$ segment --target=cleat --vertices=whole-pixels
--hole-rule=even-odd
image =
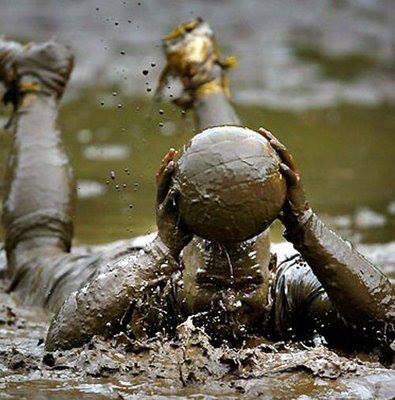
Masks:
[[[52,41],[43,43],[28,45],[22,53],[18,55],[15,61],[16,77],[18,89],[18,93],[37,92],[42,92],[48,94],[55,94],[58,99],[62,96],[72,71],[74,63],[74,57],[69,48],[59,43]]]
[[[170,78],[177,79],[182,83],[183,91],[180,97],[173,101],[184,108],[191,107],[196,98],[205,94],[217,91],[223,91],[230,97],[228,81],[225,71],[235,65],[236,61],[235,57],[229,57],[222,60],[213,32],[208,24],[201,19],[197,19],[178,26],[168,35],[163,40],[163,50],[166,57],[167,63],[161,74],[156,93],[156,98],[161,98]]]

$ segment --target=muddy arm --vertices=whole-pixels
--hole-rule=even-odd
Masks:
[[[60,309],[51,322],[47,336],[45,346],[48,351],[77,347],[90,340],[93,335],[113,332],[120,328],[122,317],[133,307],[133,303],[147,296],[147,290],[155,290],[160,283],[169,280],[173,272],[179,269],[178,261],[180,252],[191,239],[191,235],[183,229],[180,223],[179,212],[176,202],[177,193],[172,188],[171,182],[174,171],[174,157],[178,154],[174,149],[170,149],[165,155],[156,175],[157,188],[156,207],[156,216],[158,228],[158,235],[155,240],[137,253],[122,259],[118,262],[108,271],[97,276],[81,289],[71,294]],[[152,292],[148,292],[148,297],[153,299]],[[151,321],[154,326],[156,321]]]
[[[387,341],[387,334],[393,335],[395,312],[394,294],[390,283],[383,273],[366,259],[349,243],[345,241],[334,232],[328,228],[324,224],[312,211],[310,217],[303,223],[297,224],[291,229],[287,229],[285,236],[301,254],[308,263],[327,293],[331,301],[347,325],[365,331],[369,334],[380,335]]]
[[[260,132],[266,137],[281,159],[281,170],[287,182],[287,197],[280,218],[286,229],[285,236],[303,256],[327,293],[330,300],[347,326],[366,333],[371,339],[380,336],[387,343],[393,340],[395,321],[395,308],[394,295],[389,280],[374,266],[354,249],[352,245],[344,240],[334,232],[326,227],[322,221],[311,210],[306,200],[299,172],[291,155],[284,145],[277,140],[271,133],[261,128]]]
[[[45,346],[48,351],[77,347],[90,340],[93,335],[114,331],[131,303],[141,297],[144,291],[150,287],[154,287],[161,281],[169,278],[173,271],[177,270],[177,265],[169,253],[168,249],[158,237],[144,249],[129,257],[121,260],[111,268],[110,272],[102,273],[81,289],[71,294],[57,313],[51,322],[47,336]]]

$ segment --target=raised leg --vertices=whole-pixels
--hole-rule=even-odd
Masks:
[[[14,104],[14,112],[12,117],[13,143],[6,170],[6,186],[2,219],[5,230],[5,240],[8,262],[8,274],[14,276],[19,265],[29,256],[45,249],[45,255],[65,252],[69,251],[72,237],[72,212],[73,196],[72,173],[68,160],[62,148],[60,133],[56,128],[56,120],[58,112],[58,103],[70,75],[73,64],[73,57],[68,49],[58,43],[51,42],[38,45],[33,44],[10,54],[10,46],[0,45],[0,50],[8,48],[7,65],[1,61],[7,59],[0,55],[0,77],[9,89],[4,98]]]
[[[183,94],[173,102],[183,108],[192,108],[194,113],[198,130],[200,131],[210,127],[222,125],[240,125],[240,121],[231,103],[228,79],[225,72],[236,63],[232,56],[224,60],[221,59],[213,33],[208,24],[200,20],[196,20],[176,27],[174,31],[164,38],[163,43],[164,51],[167,58],[167,65],[162,74],[158,88],[160,93],[167,83],[169,76],[181,80],[183,87]]]

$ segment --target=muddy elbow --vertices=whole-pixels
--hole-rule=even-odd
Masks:
[[[76,293],[73,293],[65,302],[58,312],[51,321],[47,334],[45,342],[45,350],[47,351],[66,350],[81,346],[90,339],[90,336],[85,334],[83,328],[79,322],[80,320],[77,313],[77,308]]]

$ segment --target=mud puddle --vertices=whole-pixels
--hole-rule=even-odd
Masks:
[[[195,327],[190,319],[178,327],[176,339],[169,339],[161,337],[142,342],[132,342],[122,334],[108,341],[96,336],[84,348],[63,352],[45,353],[43,342],[49,319],[38,310],[28,310],[18,307],[13,299],[4,292],[4,282],[0,288],[0,399],[97,399],[188,398],[199,399],[208,398],[235,399],[239,398],[284,399],[331,399],[336,398],[359,399],[392,399],[395,395],[395,371],[384,367],[371,357],[363,356],[345,357],[331,351],[319,344],[315,347],[293,344],[260,342],[242,349],[214,348],[203,331]]]

